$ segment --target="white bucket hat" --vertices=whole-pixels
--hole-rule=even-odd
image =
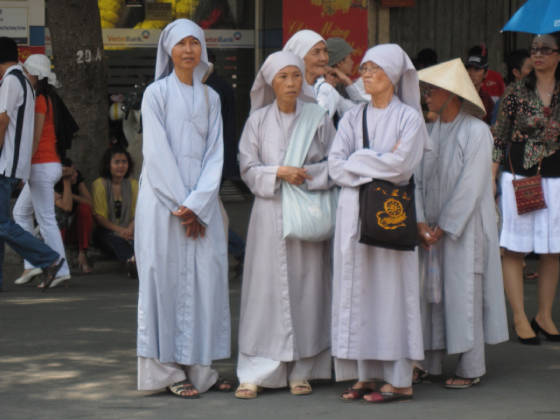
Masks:
[[[24,62],[23,66],[28,73],[32,75],[37,76],[39,80],[47,78],[49,84],[55,87],[59,87],[59,84],[57,80],[56,75],[51,69],[51,63],[49,59],[46,55],[42,54],[32,54]]]
[[[464,100],[463,110],[477,117],[481,118],[486,115],[485,108],[481,99],[461,59],[457,58],[421,70],[417,73],[421,82],[427,83],[450,92],[456,95]]]

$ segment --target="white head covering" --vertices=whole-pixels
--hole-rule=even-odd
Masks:
[[[174,46],[184,38],[192,36],[199,40],[202,49],[200,62],[194,71],[193,78],[200,82],[203,78],[209,67],[204,32],[197,24],[187,19],[177,19],[166,26],[161,33],[158,45],[155,70],[155,80],[158,80],[169,75],[173,70],[173,63],[171,59],[171,53]]]
[[[283,51],[288,51],[292,52],[296,55],[303,60],[305,56],[314,45],[322,41],[326,44],[325,39],[321,35],[311,30],[305,29],[297,32],[288,40],[283,49]]]
[[[272,103],[275,99],[275,94],[271,84],[276,74],[282,69],[288,66],[295,66],[299,68],[302,74],[303,83],[299,96],[300,99],[306,102],[315,102],[313,92],[310,86],[305,82],[304,75],[304,66],[302,60],[294,54],[288,51],[278,51],[268,56],[258,72],[250,92],[251,102],[251,113],[259,109]]]
[[[370,61],[380,66],[391,81],[395,89],[395,93],[400,99],[404,103],[412,107],[422,114],[419,81],[417,72],[412,62],[404,50],[398,44],[381,44],[367,50],[361,62],[363,64]]]
[[[369,49],[365,54],[361,62],[363,64],[370,61],[380,66],[391,81],[395,89],[395,94],[399,97],[401,101],[419,112],[422,119],[422,112],[420,98],[419,80],[417,72],[412,62],[404,50],[398,44],[381,44]],[[419,133],[419,138],[423,143],[426,150],[431,150],[431,141],[425,125],[423,123]]]
[[[60,87],[56,77],[55,73],[51,71],[51,63],[49,59],[46,55],[42,54],[31,54],[26,60],[23,65],[24,69],[30,74],[38,77],[39,80],[47,78],[49,84],[55,87]]]

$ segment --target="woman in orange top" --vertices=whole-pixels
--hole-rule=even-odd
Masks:
[[[15,221],[28,231],[33,233],[33,213],[38,223],[41,235],[46,244],[56,251],[61,257],[65,258],[64,244],[55,218],[54,187],[62,175],[62,168],[59,155],[57,151],[54,119],[55,111],[53,98],[55,94],[56,76],[51,70],[50,60],[43,54],[33,54],[28,57],[23,66],[26,73],[36,91],[34,134],[31,174],[29,180],[24,187],[15,205],[13,213]],[[18,284],[25,284],[43,271],[39,268],[33,266],[25,260],[23,274],[14,282]],[[68,265],[65,261],[56,277],[49,287],[53,287],[71,278]]]

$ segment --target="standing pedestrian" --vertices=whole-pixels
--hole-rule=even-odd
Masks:
[[[315,97],[318,103],[328,111],[330,118],[333,118],[337,112],[341,115],[354,106],[354,102],[341,96],[333,86],[324,79],[328,68],[329,58],[326,41],[317,33],[311,30],[304,29],[297,32],[288,40],[283,49],[285,51],[289,51],[293,53],[303,60],[305,68],[305,82],[303,86],[304,91],[309,88],[305,85],[311,86]],[[362,99],[357,92],[357,101]],[[356,92],[357,90],[347,92]]]
[[[312,393],[310,379],[331,377],[330,348],[331,256],[331,240],[309,241],[283,237],[283,219],[287,217],[283,210],[283,183],[289,183],[310,191],[328,190],[331,186],[326,159],[335,131],[325,110],[308,97],[302,91],[304,69],[302,61],[292,53],[283,51],[269,55],[258,74],[251,90],[251,113],[242,134],[239,153],[242,178],[255,195],[248,231],[246,256],[244,265],[239,333],[239,355],[237,371],[240,385],[235,394],[239,398],[256,398],[258,387],[278,388],[288,385],[292,394],[301,395]],[[302,167],[287,166],[283,163],[292,142],[304,143],[311,137],[311,142]]]
[[[208,66],[204,32],[198,25],[188,19],[178,19],[166,26],[159,39],[154,82],[145,91],[142,104],[143,128],[143,162],[135,225],[135,247],[139,278],[138,327],[137,345],[139,390],[153,390],[167,387],[174,395],[184,398],[195,398],[213,386],[222,391],[231,390],[231,384],[218,379],[218,374],[211,366],[213,360],[228,358],[230,354],[230,323],[226,241],[218,197],[223,162],[222,123],[219,98],[216,92],[201,83]]]
[[[524,344],[534,345],[540,343],[538,335],[542,334],[548,340],[560,342],[560,332],[551,316],[559,277],[560,229],[560,144],[558,140],[560,133],[560,32],[548,35],[538,36],[533,39],[530,51],[533,70],[524,79],[509,85],[501,102],[497,120],[492,130],[494,136],[493,175],[495,179],[500,163],[503,168],[500,182],[502,193],[501,206],[503,222],[499,245],[504,248],[503,265],[505,290],[513,313],[514,328],[519,341]],[[530,177],[540,173],[542,180],[542,190],[547,208],[519,215],[512,180]],[[524,255],[531,252],[539,254],[538,278],[538,312],[530,322],[527,316],[524,304],[523,279]]]
[[[410,59],[397,44],[382,44],[368,50],[362,60],[360,70],[366,91],[372,98],[371,103],[351,109],[342,117],[329,157],[329,175],[341,188],[338,204],[334,245],[332,352],[335,359],[336,381],[358,379],[357,383],[340,396],[345,400],[363,399],[373,403],[412,399],[412,371],[414,361],[423,360],[423,355],[417,251],[402,251],[360,244],[359,198],[361,186],[375,179],[385,180],[397,185],[407,185],[428,141],[428,136],[421,113],[419,85],[416,71]],[[377,379],[386,382],[383,386],[376,386]],[[364,140],[370,145],[364,149]]]
[[[42,54],[31,54],[22,65],[36,92],[33,145],[30,177],[20,194],[14,207],[13,212],[15,221],[27,231],[33,234],[35,217],[43,240],[60,255],[65,258],[65,248],[55,215],[54,187],[62,175],[61,159],[58,152],[55,122],[58,100],[55,90],[57,83],[56,75],[51,70],[51,63],[48,57]],[[15,280],[15,284],[24,284],[43,271],[40,267],[34,267],[29,261],[25,260],[23,274]],[[50,287],[54,287],[71,278],[68,263],[65,261]]]
[[[28,78],[24,74],[23,69],[18,63],[18,51],[16,43],[10,38],[0,36],[0,76],[2,80],[0,87],[0,291],[2,284],[2,270],[5,241],[26,260],[43,271],[45,284],[45,290],[52,282],[65,260],[60,255],[24,229],[12,220],[10,214],[10,201],[13,190],[23,181],[27,181],[30,175],[33,140],[34,112],[35,102],[33,90]]]
[[[445,382],[446,388],[463,389],[477,384],[486,372],[485,357],[485,343],[496,344],[508,340],[508,335],[494,200],[491,181],[491,155],[493,142],[489,127],[479,119],[486,111],[460,58],[420,70],[419,79],[426,84],[424,90],[429,110],[438,114],[440,118],[429,128],[433,148],[425,153],[416,177],[418,232],[424,246],[420,253],[425,273],[423,293],[423,313],[425,360],[423,367],[432,375],[441,375],[445,354],[460,354],[454,375]]]

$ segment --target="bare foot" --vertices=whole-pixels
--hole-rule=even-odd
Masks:
[[[400,394],[408,395],[412,395],[413,391],[412,387],[407,387],[401,388],[395,387],[390,384],[386,383],[381,387],[379,391],[382,392],[390,392]]]
[[[376,390],[377,386],[375,382],[366,382],[358,381],[350,388],[344,391],[340,396],[341,399],[346,401],[359,400],[366,394],[372,392]]]
[[[168,386],[168,390],[173,394],[179,397],[184,398],[193,399],[199,397],[199,392],[188,380],[184,380]]]
[[[80,269],[83,274],[87,274],[92,272],[92,270],[91,266],[90,266],[86,255],[84,251],[80,251],[78,255],[78,262]]]
[[[386,383],[377,391],[372,392],[368,394],[364,395],[363,399],[369,403],[379,403],[395,401],[399,401],[408,400],[412,399],[413,392],[411,387],[402,387],[404,388],[395,387],[390,384]]]

